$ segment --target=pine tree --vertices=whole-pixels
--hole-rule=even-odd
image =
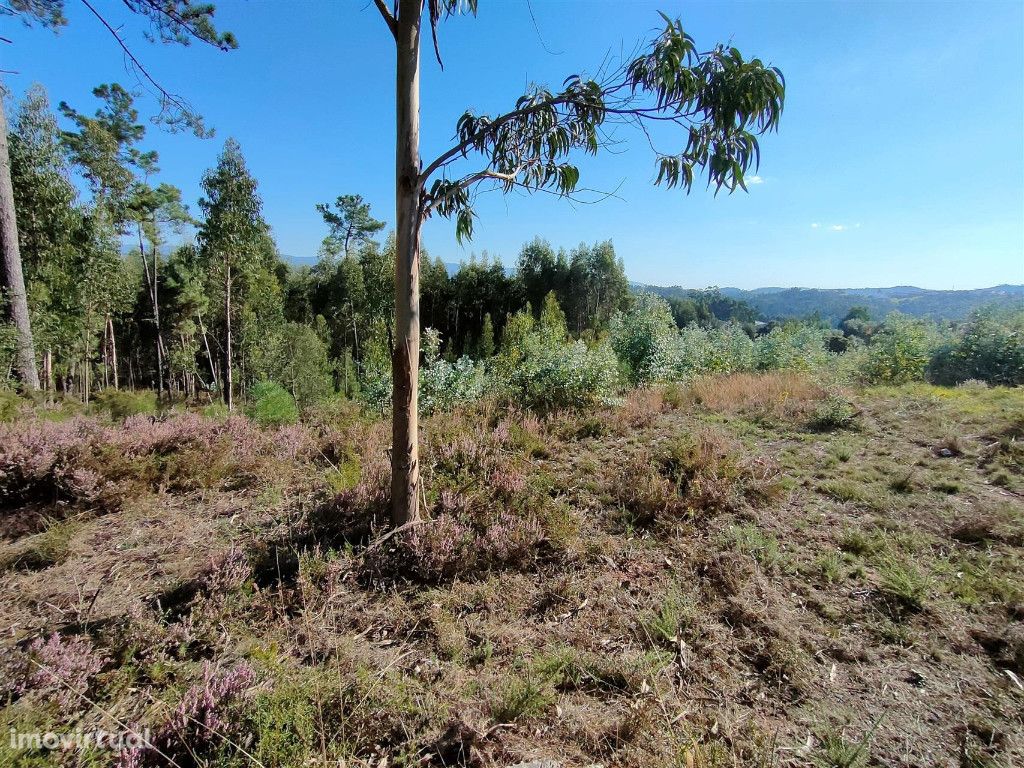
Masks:
[[[234,404],[234,393],[232,320],[235,309],[233,302],[233,290],[238,279],[258,262],[261,247],[265,247],[268,227],[262,218],[262,203],[257,193],[257,183],[248,170],[237,141],[228,139],[214,169],[204,174],[202,185],[205,196],[199,203],[205,217],[199,232],[200,249],[209,276],[221,293],[223,333],[223,398],[230,410]]]

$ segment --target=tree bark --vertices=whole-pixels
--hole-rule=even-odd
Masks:
[[[153,255],[152,273],[146,256],[141,223],[137,223],[137,227],[140,257],[142,261],[153,312],[153,318],[156,334],[157,384],[158,397],[162,399],[165,379],[164,370],[165,345],[163,340],[160,319],[159,302],[158,250],[154,244]]]
[[[212,378],[212,383],[214,387],[218,387],[218,379],[216,367],[209,343],[207,332],[200,313],[197,313],[200,329],[202,335],[204,346],[210,369]]]
[[[420,205],[419,100],[420,35],[422,0],[400,0],[396,30],[396,233],[397,241],[395,271],[395,341],[392,356],[393,387],[392,496],[392,523],[397,527],[419,518],[418,414],[419,318]]]
[[[116,344],[112,317],[109,313],[107,316],[107,335],[109,347],[109,360],[111,365],[113,386],[115,390],[119,389],[119,380]]]
[[[15,327],[17,347],[16,368],[23,387],[32,391],[38,390],[40,385],[36,363],[26,289],[23,274],[16,218],[8,143],[8,129],[3,106],[3,88],[0,84],[0,250],[2,254],[0,261],[0,285],[5,291],[9,317]]]
[[[232,280],[230,263],[225,268],[225,362],[223,395],[229,411],[233,410],[233,386],[232,363],[232,339],[231,316],[231,294]]]

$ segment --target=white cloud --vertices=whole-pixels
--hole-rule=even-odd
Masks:
[[[809,225],[811,229],[820,229],[824,228],[833,232],[843,232],[861,228],[861,223],[857,223],[852,225],[846,224],[836,224],[824,225],[818,222],[813,222]]]
[[[753,175],[744,179],[745,183],[749,185],[755,185],[764,183],[764,179],[758,175]]]

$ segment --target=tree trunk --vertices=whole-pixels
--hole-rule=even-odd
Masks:
[[[209,340],[201,314],[197,313],[200,329],[202,335],[204,346],[210,369],[212,378],[212,383],[214,387],[218,387],[218,379],[216,367],[209,344]]]
[[[160,321],[159,302],[158,250],[154,244],[153,255],[152,273],[146,256],[141,223],[137,223],[137,227],[140,256],[144,267],[144,272],[150,297],[153,313],[153,319],[156,335],[157,383],[158,397],[162,398],[164,387],[164,368],[165,348]]]
[[[54,389],[53,378],[52,355],[52,349],[48,347],[44,355],[43,364],[45,389],[52,394]]]
[[[233,410],[233,387],[232,364],[231,297],[231,286],[232,282],[230,265],[225,266],[225,360],[223,396],[229,410]]]
[[[11,165],[8,146],[8,129],[3,106],[3,88],[0,84],[0,250],[2,254],[0,261],[0,285],[4,290],[10,319],[16,330],[17,353],[16,366],[19,377],[24,388],[31,391],[38,390],[40,385],[35,357],[27,297],[22,268],[11,174]]]
[[[115,390],[119,389],[119,380],[116,344],[112,316],[107,314],[107,335],[109,347],[109,359],[111,367],[113,386]]]
[[[397,243],[395,270],[395,336],[392,357],[393,385],[392,496],[392,522],[396,527],[417,519],[419,486],[418,437],[419,295],[420,223],[419,92],[420,29],[423,0],[400,0],[396,33],[396,230]]]

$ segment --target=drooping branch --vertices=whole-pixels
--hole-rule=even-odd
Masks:
[[[466,112],[456,124],[457,143],[428,164],[420,176],[424,212],[457,218],[457,238],[471,235],[473,214],[469,187],[486,180],[500,181],[508,192],[514,188],[570,195],[579,182],[579,171],[569,160],[574,151],[595,154],[610,141],[602,126],[608,123],[641,127],[655,155],[658,175],[655,183],[690,191],[696,170],[706,170],[709,187],[745,190],[744,173],[758,166],[760,157],[757,135],[776,128],[784,105],[785,83],[779,70],[756,59],[746,61],[736,48],[717,47],[701,54],[678,22],[665,17],[666,27],[645,52],[599,81],[572,75],[557,93],[537,86],[519,100],[513,110],[497,117]],[[647,128],[647,123],[679,127],[686,141],[682,149],[674,153],[658,152]],[[452,180],[446,177],[449,165],[478,153],[486,158],[485,169]],[[427,185],[439,171],[446,175]]]
[[[214,9],[208,5],[192,5],[191,0],[175,0],[169,3],[158,0],[121,0],[131,11],[147,17],[157,29],[161,40],[166,42],[173,41],[187,46],[191,39],[197,39],[226,52],[237,48],[237,41],[230,32],[218,33],[210,20]],[[205,128],[201,118],[181,96],[170,92],[160,84],[132,51],[120,33],[97,9],[89,0],[80,0],[83,4],[100,22],[115,40],[134,68],[155,90],[161,105],[161,115],[170,115],[162,119],[164,123],[173,127],[182,122],[198,136],[203,137],[213,134]]]

